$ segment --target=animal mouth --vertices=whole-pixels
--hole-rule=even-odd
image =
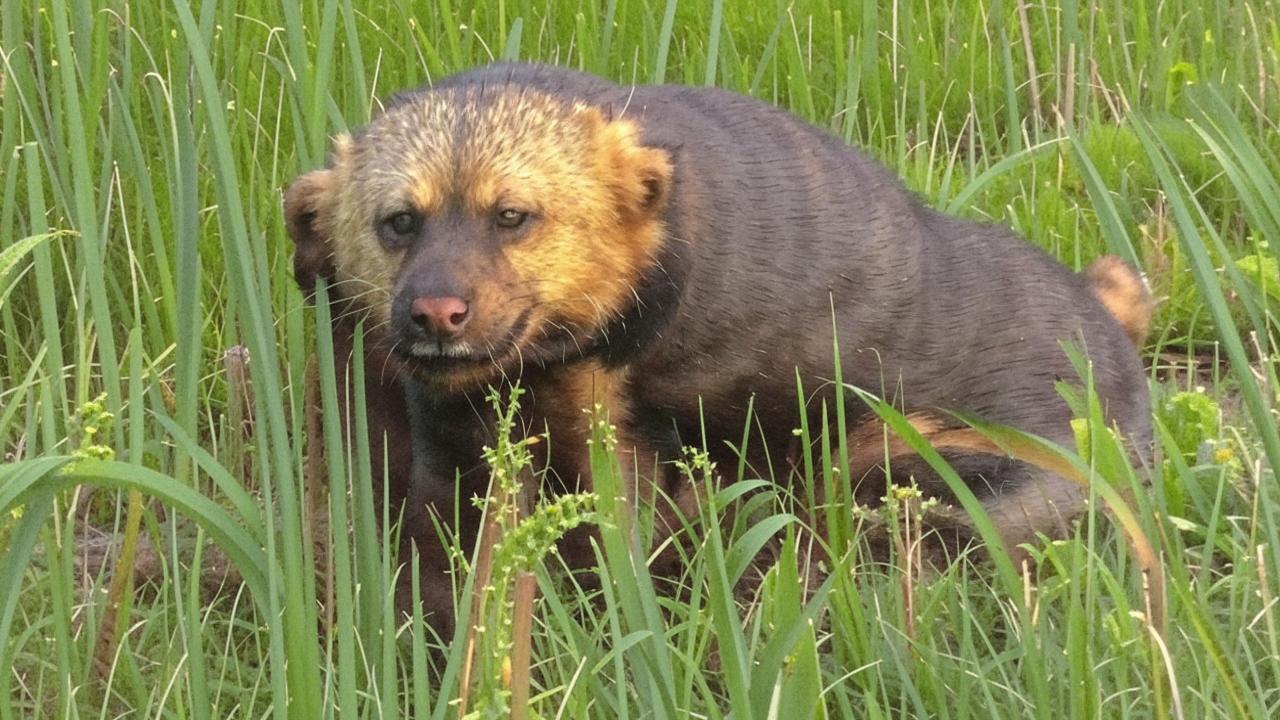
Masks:
[[[520,346],[528,328],[531,309],[525,309],[496,342],[480,342],[461,340],[432,339],[400,344],[395,351],[431,374],[448,374],[452,372],[473,372],[487,364],[499,371],[521,356]]]
[[[470,343],[464,342],[447,342],[440,340],[433,341],[419,341],[407,346],[406,354],[417,359],[429,360],[434,359],[448,360],[452,359],[461,360],[479,360],[480,358]]]

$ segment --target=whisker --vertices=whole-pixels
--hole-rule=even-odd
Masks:
[[[385,382],[387,379],[387,371],[394,354],[400,343],[398,339],[393,342],[393,343],[385,355],[384,354],[383,364],[379,372],[379,376],[380,382]]]
[[[579,355],[585,354],[574,333],[570,328],[560,323],[549,321],[549,324],[560,330],[569,337],[577,349]],[[567,359],[562,357],[562,360]]]

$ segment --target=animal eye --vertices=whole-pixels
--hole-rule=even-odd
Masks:
[[[529,213],[510,208],[506,208],[499,211],[496,218],[496,224],[500,227],[508,229],[513,229],[518,227],[524,223]]]
[[[418,224],[417,218],[412,214],[407,212],[403,212],[392,216],[387,222],[394,233],[401,235],[407,235],[415,232]]]
[[[380,235],[384,243],[393,248],[401,248],[408,244],[418,232],[421,226],[421,219],[418,215],[408,212],[401,212],[390,216],[383,220]]]

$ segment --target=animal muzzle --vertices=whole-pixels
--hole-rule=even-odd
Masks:
[[[472,304],[465,298],[455,295],[419,295],[415,293],[402,293],[396,300],[392,309],[393,325],[401,347],[413,355],[451,355],[450,347],[460,343],[474,314]]]

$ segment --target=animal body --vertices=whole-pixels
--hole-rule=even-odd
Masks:
[[[1072,445],[1071,412],[1054,383],[1079,379],[1060,343],[1074,343],[1088,353],[1107,419],[1131,439],[1136,458],[1144,458],[1151,434],[1145,375],[1134,345],[1144,333],[1151,306],[1141,282],[1126,265],[1107,259],[1085,275],[1074,274],[1009,231],[944,215],[920,203],[886,168],[826,133],[760,101],[715,89],[674,86],[620,86],[591,75],[542,65],[498,64],[463,73],[394,97],[368,126],[337,139],[328,167],[300,176],[285,195],[297,280],[305,291],[324,276],[337,308],[339,351],[349,351],[354,318],[364,317],[371,440],[375,458],[386,457],[391,499],[404,504],[406,536],[422,543],[428,606],[446,628],[450,593],[441,552],[433,554],[431,512],[452,519],[456,496],[483,495],[489,478],[480,453],[493,431],[486,389],[517,381],[527,390],[522,414],[529,432],[550,431],[547,493],[587,484],[585,408],[601,405],[618,428],[620,450],[646,485],[680,496],[668,464],[687,445],[704,445],[720,468],[738,468],[737,443],[749,418],[755,438],[744,459],[751,471],[768,477],[767,461],[796,453],[797,377],[810,393],[805,411],[816,425],[822,400],[832,403],[837,335],[843,381],[895,400],[950,456],[1011,547],[1041,532],[1057,532],[1081,507],[1084,489],[1063,477],[958,440],[962,426],[947,413],[957,411]],[[859,401],[846,407],[855,422],[855,498],[870,503],[885,493],[882,436]],[[466,501],[459,503],[455,530],[474,538],[478,518]],[[928,493],[946,496],[947,488],[918,463],[911,473]]]

